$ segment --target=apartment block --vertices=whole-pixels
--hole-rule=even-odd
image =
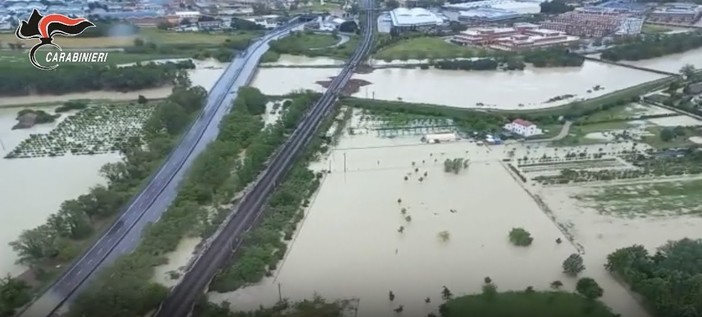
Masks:
[[[508,51],[543,48],[574,43],[580,39],[575,36],[569,36],[565,32],[540,28],[538,25],[527,23],[515,23],[513,27],[501,28],[471,28],[453,37],[453,42],[465,45],[481,45],[496,49]]]

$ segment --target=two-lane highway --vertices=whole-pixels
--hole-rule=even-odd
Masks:
[[[273,31],[254,42],[246,51],[232,61],[209,92],[206,104],[177,146],[139,194],[132,199],[114,225],[87,251],[40,297],[19,315],[25,317],[46,317],[54,313],[61,305],[75,296],[100,269],[112,263],[117,257],[133,250],[138,244],[142,231],[147,224],[158,220],[176,196],[178,185],[183,178],[187,170],[197,156],[218,134],[218,124],[231,107],[239,87],[247,85],[253,77],[259,60],[268,48],[268,42],[288,34],[290,30],[298,26],[292,24]]]
[[[207,287],[213,277],[222,266],[239,247],[241,243],[240,236],[254,225],[262,213],[263,204],[284,175],[291,167],[295,159],[310,142],[321,124],[330,113],[336,100],[358,65],[368,52],[373,43],[374,27],[373,0],[366,0],[365,23],[362,40],[354,53],[338,76],[332,80],[331,84],[321,98],[317,101],[286,142],[281,146],[281,150],[271,159],[267,169],[261,175],[251,190],[245,194],[231,216],[217,234],[212,237],[210,243],[185,275],[180,283],[175,287],[156,313],[157,317],[184,317],[188,316],[195,302]]]

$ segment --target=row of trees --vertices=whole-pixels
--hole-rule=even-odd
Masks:
[[[0,96],[17,96],[33,94],[61,94],[101,90],[117,91],[124,92],[142,89],[159,87],[170,84],[184,84],[187,79],[186,69],[191,69],[196,66],[189,60],[184,62],[159,64],[150,63],[143,65],[139,64],[127,67],[122,67],[98,65],[62,65],[60,71],[48,72],[24,67],[19,71],[13,67],[0,69]]]
[[[338,301],[330,302],[316,295],[312,300],[306,300],[298,302],[291,302],[286,299],[269,308],[262,307],[255,311],[251,312],[232,312],[228,303],[217,305],[204,301],[196,304],[193,313],[193,317],[290,317],[339,317],[344,315],[344,311],[348,311],[350,303],[347,301]]]
[[[167,289],[161,285],[149,282],[154,273],[154,267],[165,263],[167,253],[175,250],[182,239],[189,235],[210,236],[229,212],[228,204],[236,193],[253,180],[263,168],[266,160],[284,140],[287,133],[293,129],[315,96],[308,94],[302,94],[283,104],[282,120],[266,127],[260,115],[264,112],[267,98],[254,88],[241,88],[232,111],[222,120],[218,137],[201,153],[193,164],[175,200],[161,218],[144,232],[141,243],[134,252],[117,260],[112,266],[103,271],[82,295],[78,297],[72,307],[70,316],[141,316],[155,307],[166,297]],[[280,199],[285,200],[289,196],[283,195]],[[242,160],[240,153],[245,153]],[[208,206],[225,206],[212,208]]]
[[[601,58],[612,61],[627,60],[632,61],[653,58],[683,52],[702,47],[702,32],[697,31],[693,32],[674,34],[652,34],[640,35],[636,40],[615,46],[602,51]]]
[[[223,269],[215,278],[210,286],[212,290],[220,292],[232,291],[248,284],[258,282],[265,276],[270,276],[284,256],[287,250],[286,242],[292,239],[298,223],[304,216],[304,210],[310,203],[308,198],[320,186],[321,173],[315,174],[306,167],[310,161],[316,158],[321,148],[332,141],[325,136],[313,139],[312,144],[300,161],[295,164],[283,183],[278,187],[269,200],[263,212],[264,217],[262,223],[247,236],[243,240],[243,248],[237,255],[236,260],[232,265]],[[271,136],[278,143],[283,141],[285,135],[291,133],[296,123],[305,109],[309,107],[313,100],[309,95],[301,95],[290,104],[281,124],[270,130]],[[330,126],[331,119],[322,125],[321,132]]]
[[[91,236],[100,223],[117,213],[130,196],[134,194],[140,185],[150,174],[159,162],[173,147],[176,136],[181,133],[195,113],[205,103],[206,91],[200,87],[191,88],[175,87],[171,96],[160,104],[154,114],[144,126],[145,134],[143,138],[133,138],[118,145],[124,157],[123,161],[104,165],[100,171],[108,180],[108,185],[92,187],[88,193],[62,203],[58,211],[50,216],[45,223],[33,229],[23,231],[16,241],[9,243],[14,251],[18,253],[18,263],[28,266],[40,277],[44,276],[44,269],[59,263],[65,263],[71,260],[81,252],[79,245]]]
[[[669,242],[660,248],[655,254],[650,254],[642,245],[636,245],[616,250],[608,256],[605,267],[610,271],[630,285],[632,289],[642,295],[649,307],[660,317],[698,317],[702,315],[702,240],[683,239]]]
[[[279,54],[287,54],[313,56],[322,56],[338,54],[337,50],[343,50],[349,43],[345,43],[334,48],[314,47],[322,45],[330,46],[334,44],[338,38],[337,32],[335,31],[330,35],[320,35],[310,31],[304,31],[302,32],[294,32],[288,36],[277,40],[271,41],[269,44],[272,51]],[[316,40],[314,37],[319,37],[322,36],[329,36],[334,40],[327,43],[319,44],[315,44]]]
[[[28,303],[31,299],[30,286],[23,281],[19,279],[8,276],[7,277],[0,279],[0,317],[9,317],[14,316],[16,309]]]
[[[552,48],[548,49],[529,51],[523,53],[524,62],[531,63],[536,67],[570,67],[581,66],[584,62],[584,57],[580,55],[570,52],[562,48]]]
[[[439,69],[458,70],[496,70],[499,64],[496,60],[489,58],[483,58],[485,59],[467,60],[446,60],[438,61],[434,62],[434,67]]]

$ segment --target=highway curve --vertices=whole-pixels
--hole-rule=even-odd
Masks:
[[[239,87],[248,85],[254,74],[259,60],[268,48],[268,42],[287,35],[291,29],[298,27],[292,23],[275,30],[261,37],[246,50],[232,61],[209,92],[206,104],[176,147],[138,195],[132,198],[117,221],[77,260],[38,298],[19,314],[23,317],[46,317],[52,315],[67,301],[71,300],[101,268],[107,266],[120,256],[133,250],[138,244],[142,230],[147,224],[158,220],[177,194],[178,185],[190,165],[209,142],[215,139],[218,133],[218,123],[231,108],[233,100]]]
[[[222,266],[238,248],[241,244],[240,235],[250,229],[257,221],[262,212],[263,204],[286,172],[290,169],[294,162],[295,157],[307,146],[325,117],[329,115],[337,98],[359,64],[368,52],[373,42],[374,29],[373,16],[373,0],[365,0],[367,10],[365,11],[366,18],[362,41],[339,75],[333,79],[329,87],[320,99],[314,105],[289,138],[271,160],[267,168],[259,177],[252,189],[243,197],[232,218],[228,219],[219,232],[212,237],[207,247],[194,262],[179,284],[175,286],[169,296],[162,304],[156,313],[157,317],[186,317],[191,312],[193,305]]]

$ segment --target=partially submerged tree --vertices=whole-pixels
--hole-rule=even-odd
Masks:
[[[562,265],[564,273],[566,273],[570,275],[575,276],[584,270],[585,268],[582,257],[578,254],[573,253],[564,261]]]
[[[593,300],[602,296],[603,294],[603,290],[597,283],[593,278],[585,277],[578,280],[576,286],[576,291],[588,299]]]

